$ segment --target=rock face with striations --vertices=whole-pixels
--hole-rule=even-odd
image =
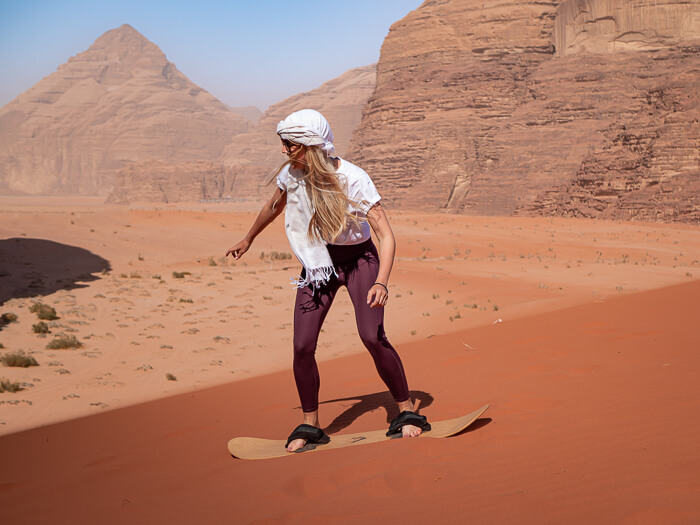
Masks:
[[[235,178],[231,169],[218,162],[206,161],[171,163],[159,161],[143,161],[126,164],[117,174],[114,188],[107,198],[106,203],[125,204],[136,202],[155,202],[166,203],[217,200],[231,193]]]
[[[595,0],[529,1],[505,4],[497,0],[429,0],[392,27],[384,43],[377,69],[377,85],[354,135],[349,156],[370,172],[386,200],[402,207],[486,215],[555,214],[693,221],[698,221],[697,180],[700,175],[698,119],[700,72],[700,1]]]
[[[281,145],[276,133],[277,123],[293,111],[309,107],[321,111],[330,121],[336,138],[335,144],[340,155],[346,149],[353,130],[359,124],[362,108],[374,88],[375,66],[353,69],[313,90],[293,96],[268,108],[257,124],[247,132],[235,135],[215,162],[186,163],[140,162],[127,165],[117,173],[114,189],[108,198],[108,202],[125,203],[140,201],[173,202],[207,200],[266,200],[274,189],[265,184],[286,158],[281,152]]]
[[[224,151],[220,160],[237,175],[231,194],[238,198],[264,198],[273,191],[265,184],[286,159],[282,152],[281,144],[276,132],[278,122],[294,111],[307,108],[315,109],[321,112],[330,122],[335,138],[334,144],[339,155],[344,155],[347,151],[353,131],[360,123],[363,108],[375,88],[376,66],[372,65],[352,69],[311,91],[297,94],[269,107],[255,126],[247,133],[235,136]]]
[[[690,0],[568,0],[561,3],[557,11],[555,30],[555,43],[558,56],[583,53],[611,53],[625,51],[654,50],[676,45],[682,42],[700,39],[700,8],[697,2]]]
[[[168,61],[160,49],[130,26],[124,25],[102,35],[88,50],[77,55],[0,110],[0,191],[7,193],[46,194],[106,194],[111,189],[115,173],[128,163],[149,160],[180,162],[217,159],[232,135],[246,131],[251,124],[246,118],[232,111],[210,94],[192,83]]]
[[[550,215],[612,219],[632,219],[700,223],[700,62],[700,43],[676,46],[653,53],[623,53],[605,57],[604,61],[580,55],[570,62],[585,68],[586,76],[596,83],[601,97],[597,107],[600,114],[595,139],[588,142],[588,148],[571,179],[541,193],[530,203],[516,211],[523,215]]]

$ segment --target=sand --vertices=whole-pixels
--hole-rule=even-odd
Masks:
[[[389,212],[399,244],[386,320],[387,332],[404,359],[414,397],[430,420],[454,417],[490,402],[491,409],[465,434],[445,440],[408,440],[261,462],[236,461],[227,454],[226,441],[237,434],[282,438],[299,422],[300,413],[290,369],[292,278],[299,264],[278,254],[289,253],[280,221],[269,228],[236,264],[221,257],[245,232],[255,214],[223,204],[125,207],[104,206],[94,199],[0,198],[1,313],[14,312],[19,319],[0,330],[1,354],[21,350],[35,357],[41,366],[26,368],[0,367],[0,377],[25,386],[20,392],[0,394],[0,503],[9,523],[134,523],[175,522],[297,523],[313,518],[335,523],[395,520],[480,523],[531,522],[691,523],[699,521],[697,433],[699,429],[697,300],[700,296],[700,228],[692,226],[555,219],[493,218]],[[322,421],[330,434],[385,427],[395,410],[356,336],[348,296],[342,293],[328,318],[318,349],[322,378]],[[43,338],[31,331],[38,318],[28,310],[36,300],[55,307],[59,319],[47,322],[52,332]],[[77,336],[82,348],[50,351],[44,346],[60,333]],[[179,279],[172,272],[190,272]]]

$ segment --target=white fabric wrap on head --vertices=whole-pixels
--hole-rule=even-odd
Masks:
[[[279,123],[277,127],[277,133],[282,139],[308,146],[319,146],[330,156],[335,156],[335,151],[333,143],[334,137],[328,122],[319,111],[311,109],[304,109],[293,113]]]

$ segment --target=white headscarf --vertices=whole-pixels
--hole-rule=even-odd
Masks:
[[[302,172],[288,167],[289,175],[286,186],[287,192],[287,203],[285,213],[285,229],[291,248],[305,269],[305,276],[291,281],[298,289],[310,285],[315,288],[328,282],[333,275],[337,275],[324,241],[311,240],[308,235],[309,225],[314,211],[307,195],[305,178]],[[292,113],[277,125],[277,133],[282,139],[303,145],[320,147],[330,156],[334,156],[333,135],[329,123],[320,112],[310,109],[305,109]]]
[[[302,109],[291,114],[279,123],[277,127],[277,133],[282,139],[308,146],[319,146],[330,156],[335,156],[335,151],[333,143],[334,137],[328,122],[320,112],[312,109]]]

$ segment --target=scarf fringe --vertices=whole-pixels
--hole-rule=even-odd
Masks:
[[[320,286],[328,283],[330,279],[334,274],[337,278],[338,276],[337,272],[333,266],[324,267],[311,269],[306,269],[306,275],[305,279],[300,276],[296,279],[290,277],[291,284],[297,288],[303,288],[312,284],[314,290]]]

